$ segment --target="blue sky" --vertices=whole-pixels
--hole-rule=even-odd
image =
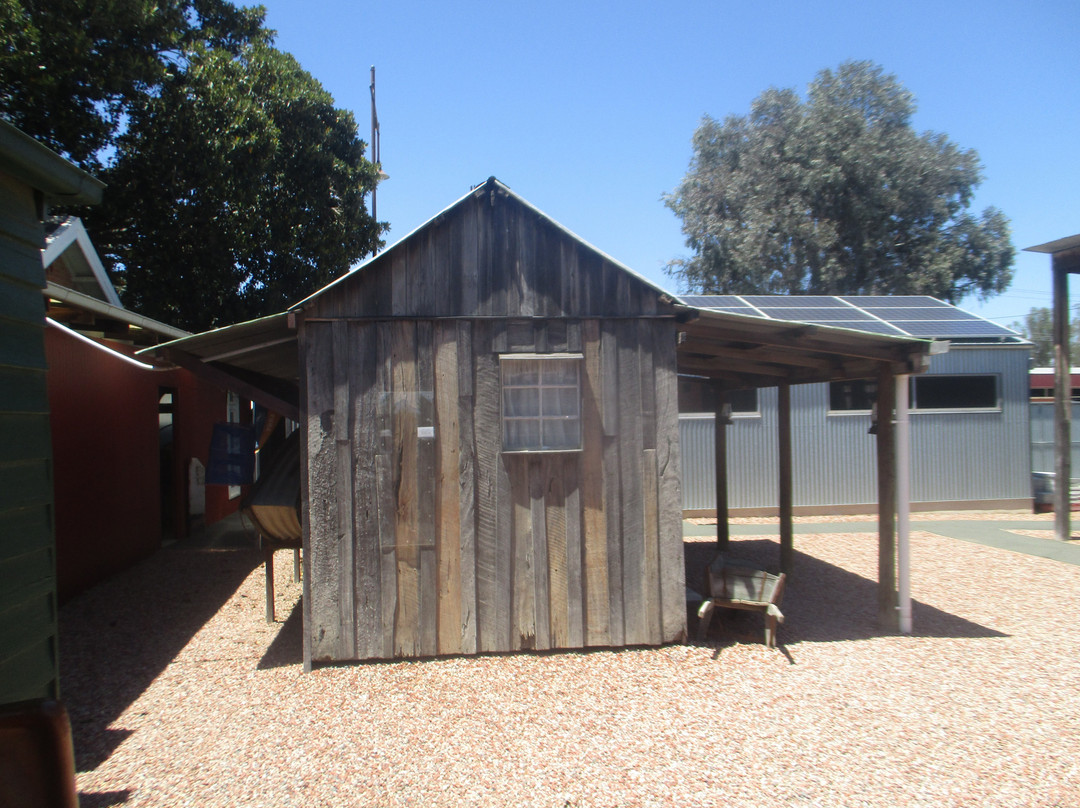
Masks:
[[[678,290],[663,265],[686,252],[679,221],[661,202],[688,170],[691,136],[702,118],[746,113],[755,97],[770,85],[804,90],[819,70],[850,59],[870,59],[898,77],[918,99],[915,129],[938,131],[979,154],[985,171],[972,208],[998,207],[1010,218],[1017,257],[1011,289],[985,304],[969,298],[961,306],[1006,325],[1050,301],[1050,258],[1020,249],[1080,232],[1080,56],[1080,5],[1073,0],[1038,2],[953,1],[919,2],[595,2],[439,2],[343,0],[263,0],[278,47],[295,55],[345,109],[353,111],[365,140],[370,139],[370,66],[376,66],[382,164],[390,177],[378,190],[378,216],[392,225],[386,241],[395,242],[491,175],[590,243],[667,289]]]

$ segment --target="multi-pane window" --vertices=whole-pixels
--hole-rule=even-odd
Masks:
[[[581,448],[581,418],[580,355],[554,355],[501,356],[502,389],[503,451],[544,451],[577,450]]]
[[[830,382],[829,389],[829,411],[839,412],[852,411],[859,412],[871,410],[877,399],[877,382],[869,380],[847,380]]]

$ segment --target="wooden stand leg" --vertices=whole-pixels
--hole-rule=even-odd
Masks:
[[[275,623],[274,583],[273,579],[274,575],[273,570],[273,549],[268,546],[264,548],[266,585],[266,621],[269,623]]]
[[[293,561],[293,579],[294,583],[299,583],[301,579],[300,564],[301,557],[300,556],[300,548],[294,548]]]

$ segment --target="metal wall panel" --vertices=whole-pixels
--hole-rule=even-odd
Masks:
[[[912,454],[912,502],[936,502],[1026,498],[1031,496],[1027,349],[1014,347],[955,347],[949,353],[933,357],[930,374],[994,374],[1000,377],[1000,408],[987,412],[911,412]],[[869,413],[828,413],[828,384],[797,386],[792,389],[792,426],[794,438],[794,506],[839,506],[876,503],[876,440],[869,432]],[[760,416],[737,416],[728,431],[729,499],[731,508],[776,507],[778,496],[776,389],[766,389],[759,392]],[[680,420],[683,476],[684,509],[715,509],[714,426],[710,415],[683,415]]]
[[[1031,423],[1032,471],[1054,473],[1055,469],[1054,456],[1054,402],[1031,402]],[[1071,452],[1071,462],[1074,475],[1080,470],[1080,403],[1073,403],[1072,407]]]

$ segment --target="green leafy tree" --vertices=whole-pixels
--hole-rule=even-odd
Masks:
[[[1022,322],[1015,322],[1010,325],[1034,344],[1031,353],[1032,367],[1051,367],[1055,365],[1054,356],[1053,319],[1052,310],[1048,307],[1037,307],[1031,309]],[[1075,365],[1080,357],[1080,317],[1073,317],[1069,327],[1069,341],[1070,361]]]
[[[679,187],[664,200],[680,219],[692,257],[671,261],[667,270],[688,290],[710,293],[925,294],[955,302],[972,293],[984,298],[1003,291],[1010,281],[1014,253],[1005,216],[991,207],[978,216],[966,212],[981,177],[978,156],[936,133],[917,133],[910,124],[916,101],[897,79],[870,62],[850,62],[817,75],[804,102],[793,90],[768,89],[753,102],[749,116],[730,116],[721,123],[707,116],[694,134],[692,165]]]
[[[264,8],[237,8],[226,0],[159,0],[155,3],[125,0],[0,0],[0,110],[6,119],[87,170],[100,170],[102,154],[109,150],[126,117],[129,105],[147,94],[152,94],[169,75],[182,68],[187,51],[198,43],[234,52],[245,43],[268,40],[272,32],[263,28]]]
[[[277,311],[314,291],[378,246],[382,227],[369,216],[364,200],[377,181],[377,168],[367,160],[352,114],[335,108],[330,94],[289,55],[272,47],[272,32],[262,28],[264,9],[239,9],[224,0],[165,0],[156,4],[119,0],[73,0],[69,3],[0,0],[4,33],[0,40],[0,114],[96,174],[108,184],[101,206],[80,211],[125,304],[137,312],[195,331]]]
[[[185,328],[200,329],[280,311],[344,271],[377,243],[379,229],[366,211],[364,196],[376,183],[375,167],[363,158],[364,147],[351,114],[335,109],[330,95],[290,56],[265,45],[252,45],[235,58],[219,49],[195,51],[186,69],[163,84],[160,92],[132,106],[128,130],[117,140],[117,161],[102,175],[112,191],[87,218],[99,248],[122,287],[126,306]]]

